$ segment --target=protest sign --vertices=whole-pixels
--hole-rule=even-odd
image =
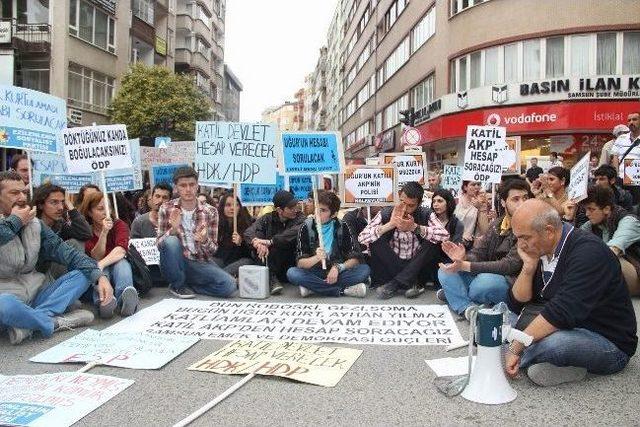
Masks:
[[[129,140],[131,156],[132,168],[112,170],[116,168],[111,168],[105,172],[106,192],[129,191],[139,190],[143,188],[143,183],[140,154],[140,143],[138,138]],[[99,176],[97,173],[94,179],[97,184],[99,181]]]
[[[68,128],[61,131],[61,142],[62,150],[69,173],[74,174],[89,173],[117,169],[128,169],[133,167],[132,155],[125,125],[108,125]]]
[[[38,185],[40,185],[47,182],[61,187],[65,189],[65,191],[71,194],[78,194],[82,186],[89,184],[96,184],[93,174],[80,174],[76,175],[56,174],[39,173],[34,173],[34,177],[37,177]]]
[[[462,173],[462,167],[454,165],[444,165],[444,169],[441,178],[441,184],[442,188],[446,189],[452,192],[455,198],[460,192],[462,185],[462,181],[461,177]]]
[[[35,151],[58,153],[58,133],[67,126],[66,113],[66,100],[57,97],[33,90],[12,86],[0,85],[0,129],[0,146]]]
[[[567,187],[567,195],[568,199],[575,202],[579,202],[587,197],[587,193],[589,178],[589,170],[590,152],[588,152],[570,169],[570,181]]]
[[[421,185],[424,186],[426,182],[426,157],[425,153],[380,153],[380,165],[393,164],[397,165],[397,190],[400,190],[405,183],[413,181],[417,182]]]
[[[463,180],[476,181],[483,183],[500,183],[503,166],[500,151],[504,150],[506,134],[506,128],[502,127],[484,126],[467,126],[467,130],[462,177]]]
[[[159,265],[160,257],[159,251],[156,242],[156,238],[146,238],[130,239],[129,241],[138,251],[144,260],[147,265]]]
[[[504,175],[520,175],[521,138],[520,136],[512,136],[504,138],[506,144],[502,151],[502,164],[503,168],[502,173]]]
[[[199,175],[199,184],[213,184],[222,182],[231,183],[275,184],[276,158],[275,126],[269,124],[259,123],[215,122],[196,122],[196,145],[195,168]]]
[[[199,341],[198,337],[166,336],[154,334],[100,331],[89,329],[31,358],[30,361],[40,363],[85,363],[98,361],[102,365],[133,369],[159,369]]]
[[[130,332],[138,331],[171,335],[195,336],[204,339],[216,339],[227,340],[250,339],[300,341],[311,343],[331,342],[338,343],[391,345],[449,345],[461,342],[462,338],[448,308],[441,305],[379,305],[270,303],[165,299],[119,322],[106,330]]]
[[[195,141],[174,141],[165,148],[145,147],[141,147],[141,166],[143,170],[150,170],[153,165],[180,164],[186,164],[190,165],[193,163],[195,156]]]
[[[285,178],[283,175],[277,174],[275,185],[259,184],[241,184],[239,187],[239,197],[243,206],[260,206],[272,204],[274,196],[276,192],[285,188]]]
[[[283,156],[283,169],[286,174],[298,175],[303,174],[319,174],[328,173],[339,174],[344,164],[342,141],[339,133],[333,132],[282,132],[281,137]]]
[[[222,374],[248,374],[253,373],[269,376],[277,376],[307,383],[328,387],[334,387],[346,373],[362,353],[362,350],[337,347],[328,347],[296,342],[255,340],[257,341],[236,341],[230,343],[191,366],[187,369],[196,371],[211,372]]]
[[[391,206],[396,204],[397,200],[397,168],[393,165],[372,166],[360,165],[350,165],[345,168],[344,172],[340,174],[340,184],[342,205],[347,206],[360,206],[364,205],[385,206]]]
[[[379,163],[379,157],[367,157],[369,158],[365,158],[365,165],[378,165]]]
[[[57,373],[38,375],[26,375],[6,376],[0,375],[0,425],[12,425],[42,427],[64,427],[72,425],[108,401],[133,384],[134,380],[122,379],[109,376],[72,372]]]
[[[164,182],[173,185],[173,175],[176,169],[190,165],[184,163],[182,164],[152,165],[150,169],[150,184],[152,189],[156,184]]]
[[[623,184],[630,186],[640,186],[640,159],[624,159],[624,165]]]
[[[290,176],[287,176],[288,190],[291,191],[298,200],[303,200],[308,198],[311,191],[312,191],[313,187],[312,177],[308,175],[294,175]]]

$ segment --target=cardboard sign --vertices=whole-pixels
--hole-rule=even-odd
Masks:
[[[139,190],[143,188],[143,183],[140,153],[140,143],[138,138],[129,141],[131,156],[132,168],[128,169],[111,170],[111,169],[105,172],[105,180],[107,192],[130,191]],[[95,174],[94,182],[99,184],[99,174]]]
[[[240,200],[243,206],[258,206],[271,205],[273,202],[273,198],[276,192],[285,188],[285,178],[283,175],[277,174],[275,185],[257,184],[241,184],[239,187],[239,194]]]
[[[0,84],[0,135],[0,146],[35,151],[58,153],[58,135],[61,130],[65,129],[67,125],[66,112],[66,100],[34,90]]]
[[[462,185],[462,167],[454,165],[444,165],[444,170],[441,176],[441,187],[450,191],[456,196],[460,193]]]
[[[640,159],[623,159],[624,167],[623,184],[630,186],[640,186]]]
[[[483,183],[500,183],[503,168],[502,163],[501,151],[505,149],[506,128],[502,127],[484,126],[467,126],[467,132],[464,157],[464,163],[462,175],[462,180],[477,181]]]
[[[176,170],[181,167],[190,166],[185,163],[183,164],[177,164],[155,165],[151,166],[150,171],[150,184],[152,189],[156,184],[164,182],[173,185],[173,176]]]
[[[147,265],[159,265],[160,258],[160,254],[157,245],[156,238],[146,238],[130,239],[129,242],[136,248]]]
[[[317,346],[311,344],[280,341],[258,341],[233,341],[187,369],[196,371],[211,372],[222,374],[247,374],[254,373],[267,376],[277,376],[307,383],[334,388],[362,353],[362,350],[346,348]]]
[[[41,184],[48,182],[61,187],[71,194],[78,194],[82,186],[89,184],[95,184],[96,182],[92,174],[74,175],[57,174],[35,173],[32,176],[37,177],[37,181]],[[34,186],[36,180],[34,179]]]
[[[287,176],[288,188],[289,191],[293,192],[295,198],[299,200],[303,200],[308,198],[309,193],[313,190],[313,184],[312,179],[315,179],[308,175],[294,175],[292,176]]]
[[[283,156],[283,167],[284,173],[293,175],[308,174],[321,174],[326,173],[339,174],[343,168],[344,162],[344,151],[342,145],[342,140],[339,133],[335,132],[282,132],[281,137]]]
[[[196,145],[195,168],[199,175],[199,183],[203,184],[228,183],[275,184],[276,158],[276,152],[275,128],[272,124],[256,123],[218,122],[196,122]]]
[[[385,165],[389,164],[397,166],[397,173],[398,177],[397,182],[397,190],[399,191],[406,182],[418,182],[421,186],[425,186],[427,173],[426,168],[426,155],[423,151],[422,153],[384,153],[380,154],[380,165]]]
[[[53,374],[33,375],[0,376],[0,425],[11,425],[41,427],[66,427],[74,424],[133,384],[134,380],[122,379],[109,376],[70,372],[62,372]]]
[[[104,125],[100,126],[79,127],[66,129],[61,132],[61,145],[67,168],[70,174],[79,174],[118,169],[128,169],[133,167],[131,152],[130,146],[125,125]]]
[[[568,199],[573,201],[578,202],[586,198],[589,180],[589,163],[591,155],[591,152],[587,152],[571,169],[570,174],[570,182],[566,190]]]
[[[139,333],[117,333],[87,329],[81,333],[31,358],[30,361],[40,363],[85,363],[97,361],[102,365],[133,369],[159,369],[199,341],[196,337],[167,336]]]
[[[271,303],[166,299],[124,319],[107,329],[114,332],[131,332],[140,331],[159,334],[193,336],[203,339],[232,340],[265,340],[302,341],[306,343],[320,343],[327,342],[355,344],[402,345],[449,345],[463,342],[462,338],[447,306],[439,305],[383,305]]]
[[[503,166],[502,175],[520,175],[520,168],[521,160],[520,162],[521,150],[521,136],[510,136],[505,138],[506,147],[502,151],[502,164]]]
[[[180,164],[186,164],[191,165],[195,158],[195,141],[174,141],[165,148],[145,147],[141,147],[141,166],[143,170],[150,170],[153,165]]]
[[[340,180],[341,198],[344,206],[362,206],[366,205],[383,206],[391,206],[397,204],[397,170],[395,165],[372,166],[360,165],[348,165],[340,176]]]

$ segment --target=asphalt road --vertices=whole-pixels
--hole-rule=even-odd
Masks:
[[[220,425],[225,426],[369,425],[378,426],[401,425],[584,425],[638,425],[637,404],[639,397],[640,364],[635,356],[622,373],[608,377],[590,376],[581,383],[567,384],[553,388],[539,388],[525,377],[511,383],[519,397],[509,405],[485,406],[469,402],[460,397],[446,398],[433,387],[434,374],[425,363],[425,359],[465,355],[466,348],[445,354],[442,346],[381,346],[354,346],[365,351],[335,388],[326,388],[273,377],[257,377],[192,424],[196,426]],[[104,367],[95,368],[89,372],[136,380],[132,386],[78,422],[76,426],[170,426],[192,413],[238,381],[242,377],[190,371],[185,368],[227,343],[222,341],[203,340],[160,370],[149,371]],[[69,331],[55,334],[50,340],[36,339],[12,347],[5,336],[0,337],[0,373],[5,375],[50,373],[80,369],[80,365],[47,365],[28,362],[29,358],[77,333]],[[296,290],[289,287],[282,296],[272,297],[268,302],[336,302],[310,297],[301,301]],[[416,300],[397,297],[389,301],[395,304],[435,304],[435,292],[429,291]],[[154,289],[143,302],[144,308],[168,296],[165,289]],[[339,302],[359,304],[380,304],[372,294],[365,299],[344,298]],[[94,322],[93,328],[102,329],[119,320],[115,319],[110,322]],[[457,322],[461,332],[466,338],[469,329],[466,322]],[[640,301],[634,300],[636,314],[640,308]]]

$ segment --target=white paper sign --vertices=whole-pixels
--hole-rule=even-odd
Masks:
[[[101,126],[94,126],[70,128],[64,129],[61,133],[61,144],[68,172],[72,174],[76,174],[119,169],[128,169],[133,167],[132,155],[125,125],[105,125]]]
[[[102,405],[134,383],[134,380],[122,379],[109,376],[70,372],[64,372],[55,374],[33,375],[0,376],[0,425],[11,425],[41,427],[64,427],[72,425]]]
[[[567,195],[568,199],[577,202],[587,198],[587,193],[589,178],[589,163],[591,155],[591,152],[587,152],[571,169],[570,174],[570,182],[567,188]]]
[[[436,375],[436,377],[451,376],[459,376],[468,374],[468,355],[463,357],[452,357],[430,360],[426,360],[426,362]],[[476,356],[473,356],[472,361],[472,366],[474,366],[476,361]]]
[[[441,184],[443,188],[448,190],[452,192],[456,197],[461,190],[462,184],[462,167],[454,165],[444,165],[444,170],[442,175]]]
[[[506,142],[506,128],[502,127],[484,126],[467,126],[467,130],[462,177],[463,180],[476,181],[484,183],[500,183],[503,167],[503,165],[508,165],[513,160],[509,157],[503,161],[501,151],[505,150]]]
[[[139,238],[137,239],[130,239],[130,243],[136,248],[142,257],[145,262],[147,266],[154,265],[159,265],[160,258],[160,254],[156,242],[156,238]]]
[[[461,343],[463,340],[447,307],[442,305],[396,305],[302,304],[269,303],[165,299],[106,329],[110,331],[138,331],[171,335],[195,336],[204,339],[218,339],[223,340],[252,339],[294,341],[313,343],[325,342],[359,344],[398,345],[446,345]]]
[[[33,357],[30,361],[40,363],[85,363],[99,361],[98,364],[133,369],[156,369],[160,368],[195,344],[200,339],[196,337],[164,336],[152,334],[119,332],[99,331],[89,329]]]

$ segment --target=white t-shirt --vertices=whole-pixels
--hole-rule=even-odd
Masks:
[[[195,209],[190,211],[183,209],[182,210],[181,224],[184,230],[187,247],[190,252],[195,253],[196,251],[195,247],[194,232],[195,224],[194,217]]]
[[[620,177],[624,177],[624,161],[622,161],[622,157],[627,151],[632,144],[630,134],[626,133],[619,136],[614,142],[611,150],[611,154],[618,157],[619,162],[620,160],[619,169],[618,173]],[[635,159],[640,159],[640,145],[633,148],[627,155],[624,159],[634,160]]]

